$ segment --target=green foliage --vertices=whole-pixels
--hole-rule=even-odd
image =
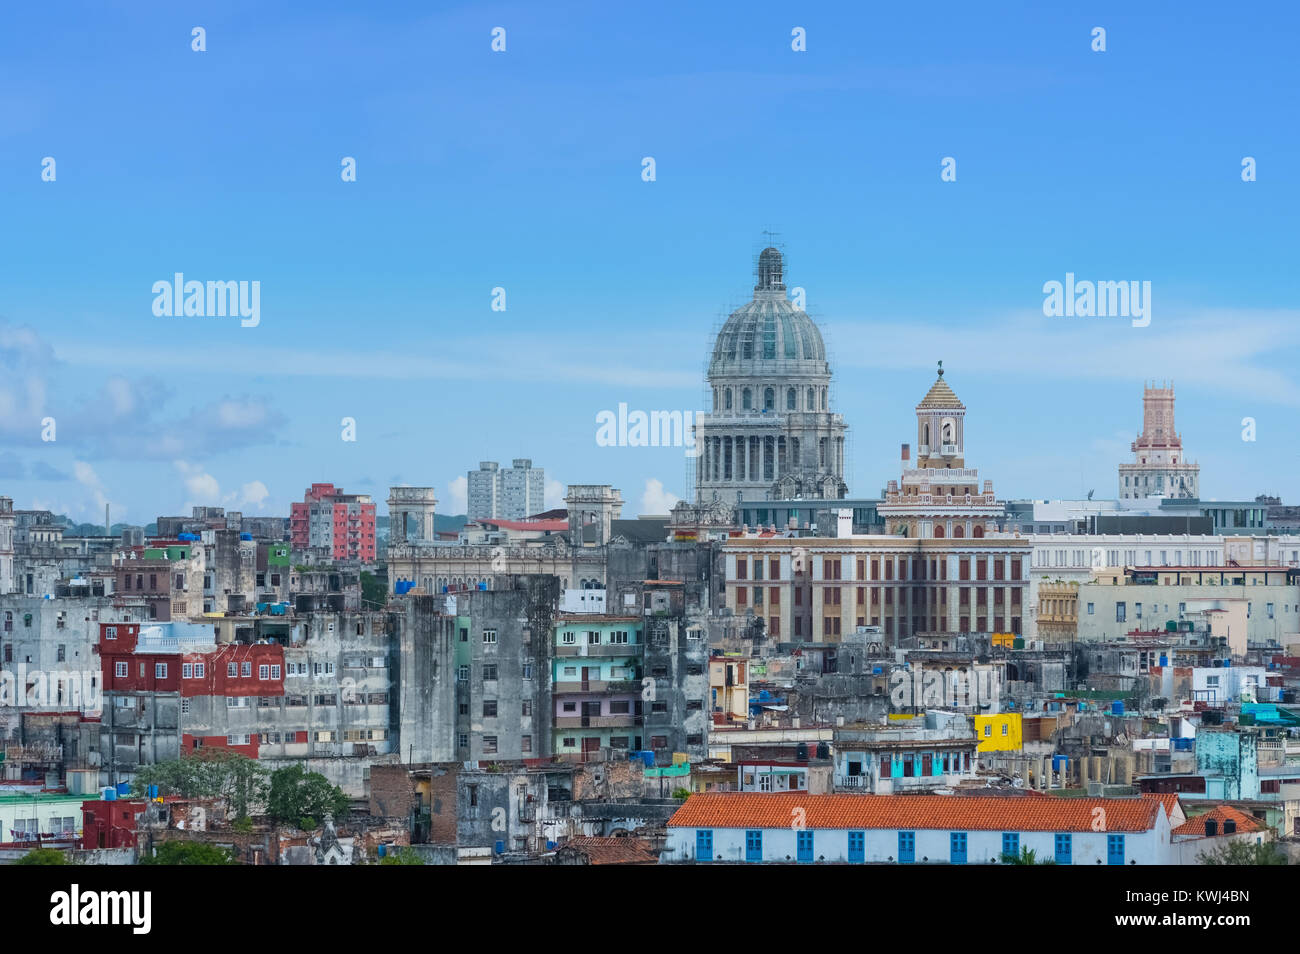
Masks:
[[[170,840],[157,845],[153,854],[141,857],[139,863],[143,865],[233,865],[237,863],[231,850],[203,842]]]
[[[297,823],[298,827],[304,831],[313,831],[316,829],[318,824],[315,818],[308,816],[304,816],[299,818]]]
[[[422,865],[425,863],[418,854],[411,848],[407,847],[401,849],[397,852],[388,854],[380,860],[380,864],[385,865]]]
[[[307,772],[299,763],[271,773],[266,813],[278,822],[295,824],[306,819],[322,819],[327,813],[337,818],[348,812],[349,800],[339,787],[333,785],[321,774]]]
[[[381,607],[387,604],[387,585],[385,580],[375,573],[370,571],[362,571],[360,575],[361,597],[363,604],[375,607]]]
[[[1199,853],[1197,859],[1200,864],[1207,865],[1285,865],[1290,864],[1285,850],[1273,842],[1254,843],[1242,841],[1232,841],[1209,851]]]
[[[251,817],[244,816],[236,819],[231,827],[235,831],[242,833],[248,833],[252,832],[254,826]]]
[[[63,865],[70,864],[64,852],[56,849],[44,848],[38,848],[29,852],[13,863],[17,865]]]
[[[181,758],[142,767],[134,778],[133,789],[137,795],[144,795],[150,785],[158,785],[160,793],[188,798],[225,797],[237,818],[244,818],[259,806],[266,796],[268,771],[255,760],[227,749],[217,748],[200,748]]]
[[[672,792],[672,796],[674,799],[685,800],[690,796],[691,792],[687,789],[683,787],[678,787]]]
[[[1024,848],[1019,856],[1009,852],[1001,854],[1001,860],[1004,864],[1015,865],[1054,865],[1057,863],[1052,859],[1045,859],[1041,861],[1037,859],[1036,851],[1028,848]]]

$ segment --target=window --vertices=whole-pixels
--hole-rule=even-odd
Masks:
[[[1116,602],[1116,622],[1126,622],[1126,602]]]
[[[532,751],[532,735],[523,735],[521,738],[521,752],[528,753]]]
[[[498,667],[494,664],[483,666],[483,681],[496,681],[498,677]]]
[[[124,661],[118,661],[115,665],[115,676],[118,678],[126,678],[128,673],[127,663]]]
[[[1095,605],[1093,602],[1088,602],[1086,610],[1087,615],[1094,615]]]
[[[1008,726],[1005,722],[1001,727],[1001,733],[1004,737],[1008,735]]]
[[[260,664],[258,668],[258,676],[259,680],[266,680],[270,678],[270,664]]]
[[[483,717],[496,717],[498,707],[497,700],[483,700]]]
[[[1019,833],[1004,833],[1002,836],[1002,854],[1016,857],[1020,857]]]
[[[114,626],[105,627],[105,638],[108,640],[116,640],[117,636],[117,628]],[[6,629],[10,628],[7,624]],[[10,614],[6,614],[7,618]]]
[[[589,645],[600,645],[601,640],[599,631],[587,631],[587,641]]]
[[[521,704],[521,715],[525,717],[532,717],[532,707],[533,705],[531,700],[523,700]]]
[[[483,754],[493,754],[497,753],[498,747],[498,740],[496,735],[485,735],[482,739],[483,744],[482,748]]]
[[[457,681],[462,682],[468,682],[469,678],[470,667],[467,665],[458,666],[457,675]]]
[[[250,661],[246,661],[241,664],[241,676],[247,678],[252,676],[252,665]]]
[[[159,662],[155,664],[155,679],[163,679],[167,678],[168,664]]]
[[[182,663],[182,678],[187,679],[193,678],[193,663]]]
[[[277,664],[270,665],[270,679],[277,680],[281,678],[281,666]]]
[[[483,630],[483,643],[488,644],[495,644],[497,641],[497,632],[494,630]]]
[[[227,678],[235,678],[238,674],[238,668],[237,663],[232,662],[227,665]]]
[[[521,668],[521,679],[533,679],[533,669],[532,664],[523,664]]]
[[[561,636],[561,643],[564,645],[573,645],[576,640],[576,634],[571,631],[562,631]]]

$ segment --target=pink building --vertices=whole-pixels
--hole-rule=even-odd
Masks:
[[[304,502],[291,504],[290,528],[292,545],[296,549],[328,549],[333,559],[372,562],[376,559],[375,525],[376,508],[369,494],[347,494],[330,483],[313,483],[304,496]]]

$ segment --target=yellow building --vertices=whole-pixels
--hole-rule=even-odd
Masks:
[[[1020,713],[1001,713],[989,715],[977,715],[973,716],[978,743],[977,752],[1020,751],[1023,746],[1023,736],[1022,719]]]

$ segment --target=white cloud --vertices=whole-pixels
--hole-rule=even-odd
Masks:
[[[262,510],[269,496],[269,490],[263,482],[255,480],[243,485],[235,501],[235,505],[241,508],[252,507]]]
[[[466,476],[459,476],[448,483],[447,502],[444,511],[451,514],[464,514],[467,510],[467,492],[468,482]]]
[[[220,499],[220,487],[218,481],[199,466],[180,460],[175,460],[174,465],[183,478],[183,482],[189,497],[185,507],[215,505]]]
[[[1134,382],[1156,377],[1175,377],[1220,394],[1300,407],[1300,383],[1284,369],[1286,352],[1300,352],[1300,310],[1201,309],[1193,311],[1161,305],[1157,297],[1151,326],[1135,329],[1128,319],[1046,318],[1040,312],[1022,311],[989,322],[952,327],[909,320],[827,323],[835,347],[831,359],[837,368],[932,369],[935,355],[916,347],[916,341],[941,341],[944,352],[960,356],[962,369],[993,369],[1001,375],[1013,369],[1016,377]]]
[[[546,481],[544,493],[544,510],[557,509],[566,507],[564,499],[565,495],[565,488],[564,484],[557,480],[551,479]]]
[[[669,514],[673,506],[680,502],[680,498],[670,492],[666,491],[662,482],[656,479],[651,478],[646,480],[645,488],[641,503],[641,513],[645,515],[665,515]]]
[[[106,489],[96,472],[88,463],[79,460],[74,462],[74,477],[84,487],[91,492],[95,502],[94,513],[97,517],[107,505],[115,512],[118,519],[126,513],[126,507],[111,502]],[[86,508],[82,505],[77,508],[79,512],[83,512]]]

